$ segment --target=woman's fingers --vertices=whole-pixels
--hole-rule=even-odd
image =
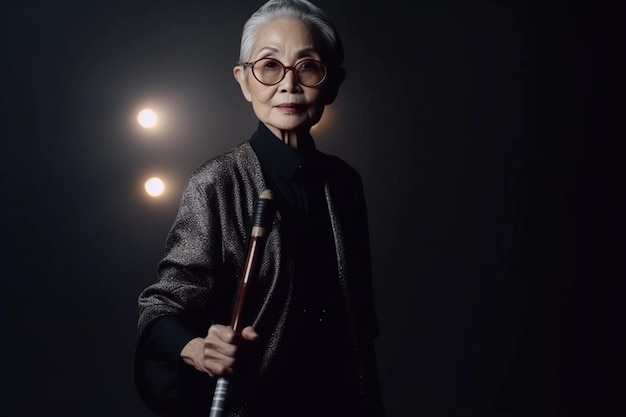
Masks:
[[[227,326],[218,325],[214,325],[209,328],[209,330],[204,342],[205,350],[220,352],[223,355],[231,357],[235,357],[237,351],[236,336],[232,328]]]
[[[223,376],[230,375],[233,371],[233,367],[235,363],[234,358],[219,354],[213,354],[209,356],[204,355],[204,361],[203,366],[208,370],[211,375]]]
[[[241,342],[249,342],[257,340],[259,336],[256,332],[253,327],[249,326],[243,329],[240,337],[236,335],[231,326],[217,325],[212,325],[209,329],[206,336],[203,341],[202,358],[203,367],[212,375],[219,376],[223,376],[230,375],[235,367]]]
[[[248,341],[252,341],[257,340],[259,336],[251,325],[243,329],[241,334],[244,339]]]

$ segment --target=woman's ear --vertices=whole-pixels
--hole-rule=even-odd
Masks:
[[[236,80],[239,84],[243,95],[248,102],[251,102],[252,100],[250,92],[248,88],[247,80],[243,66],[238,65],[233,68],[233,74]]]
[[[332,104],[335,100],[337,96],[340,87],[345,78],[346,74],[346,70],[343,68],[336,68],[329,71],[328,78],[325,85],[325,104],[327,105]]]

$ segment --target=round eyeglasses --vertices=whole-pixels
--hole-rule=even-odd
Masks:
[[[253,62],[241,63],[245,67],[250,67],[255,78],[261,83],[268,86],[275,85],[284,79],[288,70],[292,70],[296,80],[299,84],[309,87],[314,87],[319,85],[325,80],[327,73],[326,66],[320,61],[311,59],[307,59],[300,61],[293,66],[286,66],[276,59],[270,58],[263,58]]]

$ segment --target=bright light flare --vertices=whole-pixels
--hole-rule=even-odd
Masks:
[[[159,197],[164,193],[165,189],[165,184],[160,178],[156,177],[152,177],[146,181],[144,186],[147,194],[152,197]]]
[[[152,128],[157,125],[158,119],[157,113],[150,109],[143,109],[138,113],[137,120],[140,125],[145,128]]]

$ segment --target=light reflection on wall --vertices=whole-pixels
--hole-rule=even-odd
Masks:
[[[165,183],[158,177],[152,177],[147,180],[144,185],[145,190],[148,195],[152,197],[160,197],[165,191]]]
[[[147,108],[140,111],[137,116],[137,120],[140,126],[144,128],[149,129],[153,128],[157,125],[158,121],[158,116],[156,112],[151,109]]]

